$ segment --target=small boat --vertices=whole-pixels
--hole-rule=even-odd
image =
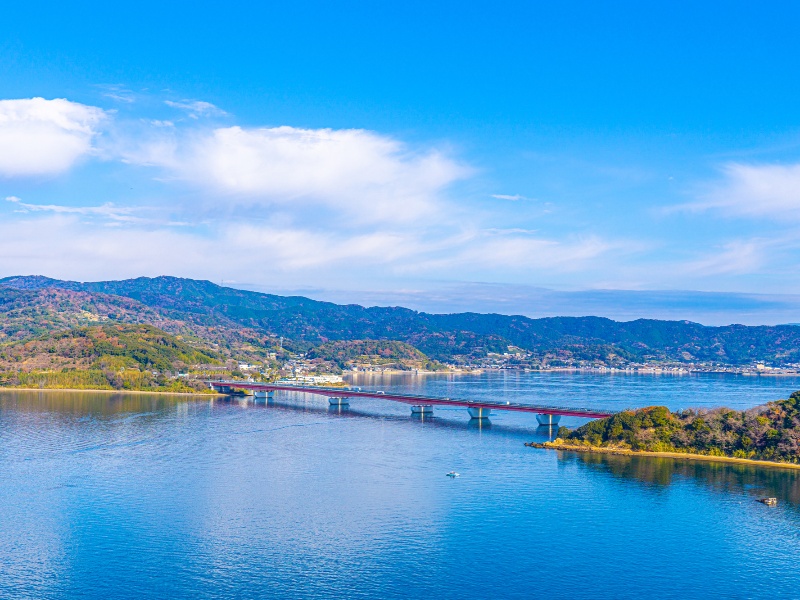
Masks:
[[[777,498],[772,497],[768,497],[766,498],[762,498],[758,500],[760,502],[768,506],[776,506],[777,504]]]
[[[450,471],[452,472],[449,472],[445,475],[451,478],[459,477],[460,475],[460,474],[454,471]]]

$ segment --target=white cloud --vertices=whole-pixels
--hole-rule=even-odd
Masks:
[[[0,176],[13,177],[52,175],[66,172],[81,158],[91,153],[93,140],[97,134],[99,126],[106,116],[103,110],[62,99],[47,100],[42,98],[0,100]]]
[[[146,143],[126,152],[126,160],[133,163],[162,166],[175,177],[215,193],[234,205],[318,205],[363,220],[409,221],[435,212],[440,194],[446,187],[469,173],[467,168],[437,151],[414,152],[395,139],[364,130],[301,129],[290,127],[248,129],[236,126],[182,136],[153,134]]]
[[[182,182],[193,188],[195,201],[217,209],[226,207],[287,210],[306,218],[313,209],[315,218],[337,219],[337,223],[409,222],[443,213],[444,191],[453,183],[470,175],[471,170],[441,151],[430,148],[412,148],[393,137],[361,129],[303,129],[286,126],[267,128],[224,127],[215,129],[194,124],[148,119],[127,120],[115,118],[101,109],[61,99],[54,100],[34,99],[0,101],[0,176],[32,176],[63,173],[83,157],[93,155],[130,164],[160,168],[156,178],[170,183]],[[165,104],[195,116],[225,114],[211,103],[195,100],[169,101]],[[97,140],[101,126],[107,135]],[[125,89],[117,86],[106,87],[116,92]]]
[[[698,201],[671,208],[668,212],[679,210],[700,211],[712,209],[721,210],[730,215],[743,216],[766,217],[780,220],[789,217],[793,219],[800,218],[800,164],[778,165],[752,165],[732,163],[722,167],[723,179],[712,185],[710,190],[701,194]]]
[[[164,103],[172,108],[184,111],[188,113],[190,117],[196,119],[202,116],[225,116],[227,113],[213,104],[208,102],[196,100],[190,100],[174,101],[166,100]]]
[[[362,268],[377,265],[384,265],[419,255],[424,249],[424,244],[413,235],[391,232],[371,232],[347,236],[338,235],[334,233],[295,228],[282,229],[244,224],[233,224],[223,230],[225,244],[244,253],[269,256],[271,261],[282,269],[310,269],[335,265],[342,266],[352,263]]]
[[[202,256],[209,262],[208,272],[215,272],[220,262],[214,262],[214,245],[212,241],[163,228],[127,227],[110,229],[83,222],[78,214],[56,214],[46,216],[32,216],[24,215],[17,219],[0,222],[0,270],[4,273],[53,273],[60,276],[84,280],[127,277],[137,273],[152,275],[159,273],[190,273],[199,275],[203,272],[196,268]]]
[[[0,102],[0,117],[4,103],[15,102],[38,117],[19,134],[25,141],[36,140],[36,126],[55,139],[73,140],[73,155],[57,169],[50,160],[47,172],[61,172],[85,155],[102,152],[104,158],[153,168],[157,179],[169,183],[167,195],[157,193],[139,207],[125,207],[100,199],[85,207],[53,202],[34,204],[8,195],[8,212],[22,213],[0,223],[0,266],[6,273],[39,272],[81,279],[114,278],[165,273],[202,277],[249,278],[257,272],[259,277],[318,281],[351,272],[362,281],[418,272],[430,277],[482,279],[548,276],[552,281],[580,271],[591,275],[609,264],[609,255],[628,253],[631,249],[595,236],[573,237],[547,236],[527,227],[524,218],[503,223],[499,218],[470,211],[468,202],[458,205],[447,201],[449,188],[473,172],[447,153],[431,147],[412,147],[394,137],[360,129],[330,129],[211,127],[186,119],[171,121],[110,117],[103,110],[61,100],[33,100]],[[169,102],[169,106],[198,115],[212,113],[217,107],[197,101]],[[498,194],[495,199],[516,202],[528,197]],[[29,122],[16,115],[7,129]],[[101,126],[106,135],[95,141]]]
[[[331,268],[357,263],[360,268],[378,268],[417,254],[420,247],[414,240],[399,234],[368,233],[354,236],[295,228],[278,229],[243,223],[223,223],[209,232],[129,222],[113,229],[98,227],[81,219],[84,213],[58,211],[48,216],[22,215],[18,218],[0,221],[0,273],[47,273],[84,280],[160,274],[176,274],[206,278],[220,276],[248,279],[254,274],[305,278],[323,273],[339,278]]]

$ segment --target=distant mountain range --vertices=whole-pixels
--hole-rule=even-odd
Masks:
[[[194,336],[232,354],[261,355],[283,338],[283,346],[303,352],[331,341],[350,340],[388,340],[406,342],[434,360],[459,363],[474,363],[491,353],[515,352],[541,364],[591,364],[622,365],[630,362],[715,363],[745,366],[759,360],[776,365],[800,362],[800,327],[795,325],[710,327],[687,321],[638,320],[622,323],[601,317],[559,317],[532,319],[522,316],[471,313],[430,314],[399,307],[368,307],[334,304],[296,296],[287,297],[228,288],[206,281],[169,277],[161,277],[85,283],[56,280],[38,276],[0,278],[0,343],[29,339],[47,332],[101,322],[147,323],[171,333]]]

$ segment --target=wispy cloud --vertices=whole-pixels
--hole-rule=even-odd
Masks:
[[[514,202],[521,201],[528,201],[533,199],[531,198],[517,194],[513,195],[499,194],[492,194],[491,197],[497,199],[510,201]]]
[[[288,224],[243,219],[177,227],[177,223],[144,219],[138,211],[109,205],[82,207],[31,204],[17,201],[12,204],[27,212],[12,219],[0,220],[0,272],[43,272],[86,279],[160,273],[175,273],[191,276],[236,278],[249,281],[255,272],[263,279],[297,283],[311,280],[321,284],[356,279],[366,281],[395,277],[418,276],[452,279],[454,273],[473,278],[491,278],[510,274],[554,277],[566,272],[593,271],[608,263],[610,252],[620,252],[618,244],[597,238],[559,240],[539,238],[524,232],[462,232],[450,227],[412,228],[383,227],[342,230],[312,222]],[[116,225],[113,230],[97,226],[97,220]],[[106,267],[114,264],[114,274]]]
[[[707,254],[683,263],[679,266],[685,273],[695,276],[710,276],[732,274],[745,274],[754,272],[761,268],[767,260],[767,250],[770,243],[764,240],[736,240],[725,244],[721,247]]]
[[[494,266],[499,269],[513,268],[517,270],[530,271],[572,270],[579,271],[586,269],[592,262],[614,249],[618,246],[597,236],[593,236],[564,240],[532,237],[528,235],[497,235],[485,230],[474,243],[456,255],[455,260],[467,264],[480,264],[486,267]]]
[[[780,220],[800,218],[800,164],[760,165],[730,163],[721,168],[722,177],[719,181],[709,184],[706,189],[699,193],[696,201],[668,208],[667,212],[685,211],[696,212],[712,210],[720,211],[729,216],[759,217]]]
[[[98,206],[73,206],[49,204],[45,205],[28,203],[23,202],[19,197],[13,196],[9,196],[4,199],[14,204],[19,207],[17,212],[28,213],[47,213],[81,215],[103,217],[110,220],[130,223],[144,221],[132,214],[140,209],[129,207],[120,207],[116,206],[112,203],[108,203]]]
[[[190,118],[197,119],[200,117],[219,116],[225,116],[227,113],[213,104],[205,101],[195,100],[185,100],[177,101],[167,100],[163,102],[168,106],[188,113]]]
[[[135,93],[123,85],[119,84],[99,84],[95,86],[100,89],[103,97],[125,104],[133,104],[136,100]]]

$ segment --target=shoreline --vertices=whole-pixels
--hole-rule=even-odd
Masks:
[[[445,369],[433,371],[420,369],[403,370],[397,369],[384,369],[380,370],[375,370],[365,371],[367,370],[355,371],[349,370],[343,372],[342,377],[370,375],[400,375],[405,374],[420,375],[443,374],[454,374],[471,373],[480,371],[483,369]]]
[[[135,390],[116,390],[112,389],[108,390],[101,389],[57,388],[36,388],[8,387],[0,386],[0,393],[8,391],[45,392],[69,392],[119,394],[156,394],[182,396],[196,396],[207,397],[222,396],[222,394],[215,393],[193,392],[176,392],[153,390],[155,391]]]
[[[663,452],[635,451],[627,449],[596,447],[565,444],[549,442],[540,443],[534,442],[524,444],[528,447],[551,450],[559,450],[573,452],[594,453],[627,456],[639,456],[659,458],[670,458],[697,461],[717,462],[733,464],[740,464],[774,468],[779,468],[795,470],[800,470],[800,464],[721,456],[715,456],[699,454],[674,452]]]
[[[345,371],[342,377],[369,375],[401,375],[405,374],[424,375],[434,375],[445,374],[449,375],[466,374],[496,373],[503,372],[526,373],[591,374],[599,375],[660,376],[678,376],[717,375],[751,377],[800,377],[800,372],[742,371],[709,370],[693,369],[677,370],[653,368],[630,369],[611,367],[599,369],[580,367],[553,367],[532,369],[523,367],[515,368],[491,367],[465,367],[461,368],[434,371],[414,370],[402,370],[392,369],[369,371]]]

